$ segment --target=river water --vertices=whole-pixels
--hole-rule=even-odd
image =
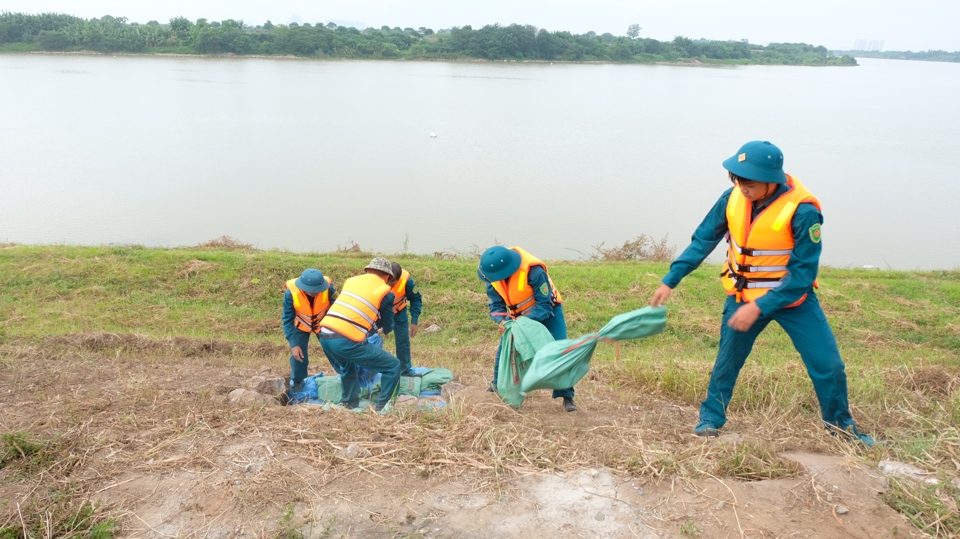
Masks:
[[[854,68],[755,66],[721,68],[641,65],[334,61],[244,58],[138,57],[0,54],[0,241],[30,244],[138,244],[148,246],[189,246],[227,235],[262,249],[329,251],[355,243],[365,250],[392,253],[472,252],[496,243],[521,245],[542,258],[584,258],[598,245],[613,246],[642,234],[682,247],[729,182],[720,164],[748,140],[769,139],[784,150],[786,171],[802,180],[824,205],[823,264],[908,269],[960,268],[960,98],[960,64],[864,59]]]

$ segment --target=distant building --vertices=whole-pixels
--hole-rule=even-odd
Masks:
[[[876,40],[856,39],[853,50],[858,51],[880,51],[883,49],[884,41],[882,40]]]

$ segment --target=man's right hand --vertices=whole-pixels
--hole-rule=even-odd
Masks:
[[[504,321],[505,323],[506,319],[505,319],[499,322],[498,328],[499,332],[502,335],[505,331]]]
[[[650,305],[654,307],[658,307],[663,306],[666,302],[672,291],[672,289],[665,284],[661,284],[661,285],[655,292],[651,300]]]
[[[303,353],[301,347],[297,346],[293,346],[292,348],[291,346],[291,353],[294,358],[299,362],[303,362]]]

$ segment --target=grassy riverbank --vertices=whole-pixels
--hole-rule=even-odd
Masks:
[[[494,418],[484,436],[503,436],[501,445],[463,443],[465,418],[457,415],[387,418],[395,428],[431,429],[415,439],[429,445],[431,432],[442,432],[448,447],[462,447],[462,454],[444,454],[444,461],[467,467],[469,461],[488,463],[498,476],[528,462],[540,468],[562,470],[571,465],[606,466],[641,476],[695,477],[706,471],[714,475],[750,479],[790,475],[773,455],[790,447],[853,455],[872,464],[883,458],[898,459],[951,478],[960,468],[960,271],[892,271],[822,268],[819,296],[836,334],[847,368],[853,414],[863,430],[886,442],[883,448],[868,451],[829,438],[819,427],[817,403],[802,364],[783,331],[773,325],[763,334],[745,368],[731,404],[729,430],[744,436],[744,443],[730,450],[714,444],[705,453],[699,440],[688,441],[693,411],[703,397],[718,342],[722,296],[715,267],[703,267],[687,278],[671,297],[665,334],[620,345],[618,361],[614,345],[601,345],[588,376],[577,388],[583,404],[617,423],[655,405],[685,410],[674,420],[653,422],[639,444],[587,428],[552,425],[547,429],[578,443],[573,458],[565,442],[544,442],[544,427],[516,429],[524,415]],[[36,398],[53,398],[59,390],[36,381],[80,362],[92,369],[129,369],[203,366],[211,377],[267,363],[280,373],[288,368],[279,321],[283,283],[307,267],[318,267],[338,284],[358,273],[373,255],[365,253],[293,253],[218,246],[175,249],[4,245],[0,251],[0,388],[20,393],[28,384]],[[418,335],[413,342],[415,364],[451,368],[463,384],[484,387],[498,336],[486,313],[486,300],[473,257],[391,255],[412,273],[425,299],[421,328],[437,324],[443,331]],[[550,263],[551,274],[563,293],[570,336],[596,331],[616,314],[645,306],[669,264],[590,261]],[[957,489],[944,484],[935,489],[894,481],[886,500],[927,531],[945,537],[960,532]],[[4,418],[0,429],[7,438],[98,444],[67,421],[22,422]],[[429,469],[439,449],[410,441],[405,462]],[[189,396],[173,416],[197,406],[212,414],[209,394]],[[77,415],[95,414],[96,397],[67,406]],[[132,398],[125,422],[136,425],[139,398]],[[188,352],[170,355],[170,343],[196,343]],[[137,336],[113,341],[101,338],[104,333]],[[0,489],[13,477],[0,469]],[[314,355],[313,371],[324,362]],[[256,414],[243,421],[257,423]]]

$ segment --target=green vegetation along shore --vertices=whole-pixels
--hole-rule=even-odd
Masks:
[[[834,54],[841,56],[846,56],[868,58],[892,59],[907,60],[932,61],[947,62],[960,62],[960,51],[951,52],[940,50],[929,50],[916,52],[908,51],[834,51]]]
[[[857,62],[850,56],[836,56],[824,47],[798,43],[777,43],[763,46],[741,41],[694,40],[679,36],[668,42],[639,37],[639,28],[633,25],[627,30],[628,36],[588,33],[580,35],[564,31],[550,31],[527,25],[488,25],[478,29],[467,26],[444,30],[381,27],[359,30],[330,23],[275,25],[269,21],[253,27],[240,20],[209,21],[205,19],[192,21],[178,16],[165,23],[155,21],[139,24],[122,17],[105,16],[89,20],[65,14],[47,13],[37,15],[5,12],[0,15],[0,52],[65,51],[87,51],[105,53],[168,53],[180,54],[289,55],[307,57],[361,59],[460,59],[640,63],[773,64],[777,65],[854,66]]]
[[[280,322],[283,283],[308,267],[318,267],[337,283],[360,272],[372,253],[294,253],[222,246],[164,249],[129,246],[31,246],[0,244],[0,370],[10,388],[56,371],[63,362],[87,362],[91,370],[100,362],[122,383],[124,371],[115,366],[125,352],[104,347],[63,352],[78,335],[133,335],[156,342],[179,339],[211,344],[196,349],[198,355],[227,341],[237,348],[264,350],[280,370],[287,360]],[[884,501],[907,516],[919,528],[941,538],[960,535],[960,490],[952,482],[960,468],[960,271],[894,271],[826,268],[821,270],[819,296],[836,334],[848,372],[852,409],[859,426],[885,444],[880,448],[859,451],[855,457],[874,467],[880,459],[896,459],[937,473],[942,482],[936,486],[893,480]],[[724,297],[717,280],[718,267],[706,266],[692,273],[671,297],[665,334],[638,341],[601,346],[582,385],[584,398],[605,404],[603,410],[645,409],[653,399],[692,411],[703,397],[718,343],[720,313]],[[415,278],[425,299],[421,327],[441,326],[439,333],[422,332],[413,340],[414,364],[450,368],[462,383],[483,388],[498,338],[496,327],[487,317],[487,301],[472,256],[386,255],[400,262]],[[810,382],[786,334],[772,325],[761,337],[744,370],[729,410],[734,422],[751,441],[743,447],[772,454],[792,446],[838,452],[819,426],[819,412]],[[654,262],[558,261],[550,263],[551,274],[563,293],[571,337],[597,330],[614,315],[645,306],[669,264]],[[677,455],[649,463],[641,452],[615,440],[600,453],[580,444],[579,462],[622,469],[627,473],[695,475],[702,471],[748,479],[777,476],[740,463],[726,468]],[[540,467],[562,469],[565,457],[554,445],[538,445],[536,451],[486,455],[486,446],[472,449],[466,443],[464,451],[476,451],[475,459],[496,459],[497,469],[532,458]],[[205,356],[154,357],[148,348],[137,348],[123,370],[193,362],[214,376],[232,367]],[[37,440],[66,434],[73,423],[6,424],[5,438]],[[458,443],[466,418],[430,415],[430,427]],[[427,419],[399,417],[388,420],[415,429]],[[601,436],[600,431],[573,429],[562,436]],[[646,439],[651,448],[672,442],[667,439]],[[500,423],[494,423],[489,436],[498,436]],[[242,358],[232,355],[226,359],[236,365]],[[76,444],[99,442],[82,438]]]

